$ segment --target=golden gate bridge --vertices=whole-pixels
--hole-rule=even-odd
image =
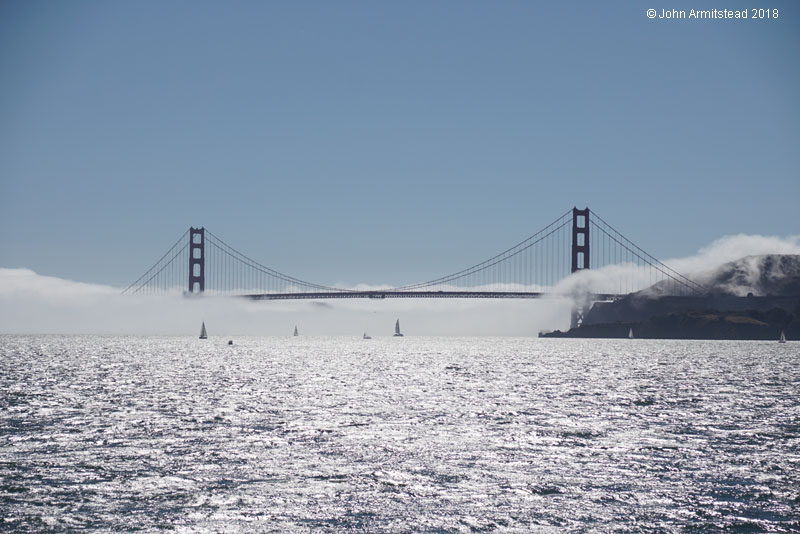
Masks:
[[[642,290],[673,296],[696,296],[705,292],[703,286],[671,268],[641,248],[588,208],[581,210],[574,207],[522,241],[485,260],[449,274],[414,284],[365,290],[337,287],[307,281],[270,268],[239,251],[206,228],[190,228],[143,274],[124,290],[123,294],[150,294],[183,293],[189,295],[233,295],[258,300],[319,299],[464,298],[540,298],[546,296],[565,296],[576,301],[572,319],[573,327],[581,324],[583,312],[595,301],[612,300]]]

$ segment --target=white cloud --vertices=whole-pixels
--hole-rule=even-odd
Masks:
[[[40,275],[29,269],[12,269],[0,268],[0,298],[46,298],[52,300],[70,299],[80,297],[119,294],[118,290],[108,286],[70,281],[55,277]]]
[[[699,276],[723,264],[751,255],[780,254],[800,254],[800,236],[790,236],[784,237],[740,234],[731,236],[726,236],[716,240],[708,246],[703,248],[695,256],[667,260],[665,263],[677,271],[688,275]]]

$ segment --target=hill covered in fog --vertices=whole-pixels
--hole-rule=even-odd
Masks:
[[[630,328],[636,332],[636,337],[659,338],[720,339],[776,339],[783,330],[790,339],[800,339],[800,255],[769,254],[744,257],[690,277],[707,289],[703,294],[690,297],[670,295],[667,284],[660,283],[613,302],[597,302],[587,314],[582,327],[558,335],[573,337],[627,337]]]
[[[783,255],[772,254],[768,255],[748,256],[726,263],[709,272],[701,274],[695,277],[696,281],[708,288],[710,294],[717,295],[726,295],[744,297],[748,295],[759,296],[800,296],[800,255]]]

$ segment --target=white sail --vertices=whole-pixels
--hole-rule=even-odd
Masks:
[[[396,322],[395,328],[395,332],[394,337],[403,337],[403,335],[400,331],[399,318]]]
[[[633,332],[632,328],[629,329],[628,338],[630,339],[634,338]]]
[[[207,335],[206,328],[204,322],[202,323],[201,332],[199,338],[202,339],[207,339]]]
[[[786,339],[784,331],[781,332],[779,343],[786,343]]]

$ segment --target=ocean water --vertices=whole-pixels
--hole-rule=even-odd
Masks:
[[[240,338],[230,347],[225,339],[45,336],[0,336],[0,530],[17,532],[120,531],[235,532],[800,532],[800,343],[500,338]]]

